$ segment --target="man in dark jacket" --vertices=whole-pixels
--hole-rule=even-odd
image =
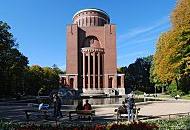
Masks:
[[[134,115],[133,108],[134,110],[135,103],[134,99],[133,94],[130,94],[127,100],[127,107],[128,117],[128,121],[132,121],[131,120],[133,121],[134,119]]]
[[[57,117],[58,116],[63,117],[61,111],[61,100],[57,93],[53,95],[53,99],[54,109],[54,116]]]

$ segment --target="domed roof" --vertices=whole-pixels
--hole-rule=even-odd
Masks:
[[[79,11],[74,14],[73,18],[74,20],[74,17],[78,14],[82,12],[90,11],[94,11],[102,13],[108,17],[109,19],[109,15],[104,11],[100,9],[94,8],[86,8],[88,9],[83,9]]]
[[[98,26],[105,26],[103,25],[108,24],[110,23],[110,19],[108,14],[104,11],[100,9],[92,8],[87,8],[89,9],[84,9],[79,11],[74,14],[73,19],[73,23],[78,25],[80,27]]]

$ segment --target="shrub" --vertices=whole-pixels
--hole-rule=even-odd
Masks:
[[[150,124],[141,122],[131,122],[133,123],[123,124],[113,124],[107,127],[108,130],[157,130],[158,128],[159,127],[154,124]]]
[[[179,95],[181,98],[182,94],[183,96],[184,94],[185,93],[180,90],[174,90],[176,91],[172,91],[170,95],[173,97],[176,97],[174,96]]]
[[[167,93],[171,95],[173,97],[175,97],[177,95],[181,96],[185,94],[182,90],[177,90],[177,88],[176,84],[172,83],[167,89]]]
[[[0,130],[155,130],[159,127],[155,126],[157,125],[151,124],[146,123],[138,122],[123,124],[111,124],[107,125],[97,124],[80,124],[82,125],[76,124],[69,124],[71,125],[66,124],[62,124],[55,126],[54,126],[50,124],[24,124],[14,123],[1,121],[0,124]]]
[[[145,93],[142,91],[137,90],[133,92],[135,93],[133,94],[138,95],[143,95]]]
[[[106,130],[106,126],[104,125],[100,125],[98,124],[96,125],[94,130]]]

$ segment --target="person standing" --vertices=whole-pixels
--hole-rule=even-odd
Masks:
[[[63,117],[61,111],[61,100],[57,93],[53,95],[53,99],[54,109],[54,117],[61,116],[59,117]]]
[[[135,105],[134,98],[133,96],[135,95],[131,94],[128,98],[127,103],[127,107],[128,117],[128,121],[132,121],[130,120],[134,121],[134,111],[133,110]]]

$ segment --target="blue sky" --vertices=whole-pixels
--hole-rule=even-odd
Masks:
[[[135,61],[137,57],[142,57],[147,56],[154,53],[155,49],[155,45],[160,34],[166,31],[170,28],[170,21],[169,17],[176,4],[176,0],[79,0],[16,0],[0,0],[0,20],[7,22],[12,28],[11,31],[19,44],[19,49],[23,54],[29,58],[29,65],[51,66],[54,64],[56,64],[63,69],[65,68],[66,60],[66,25],[72,23],[72,18],[74,14],[78,11],[82,9],[89,8],[98,8],[103,10],[107,12],[111,19],[111,23],[116,24],[117,30],[117,66],[127,66]]]

